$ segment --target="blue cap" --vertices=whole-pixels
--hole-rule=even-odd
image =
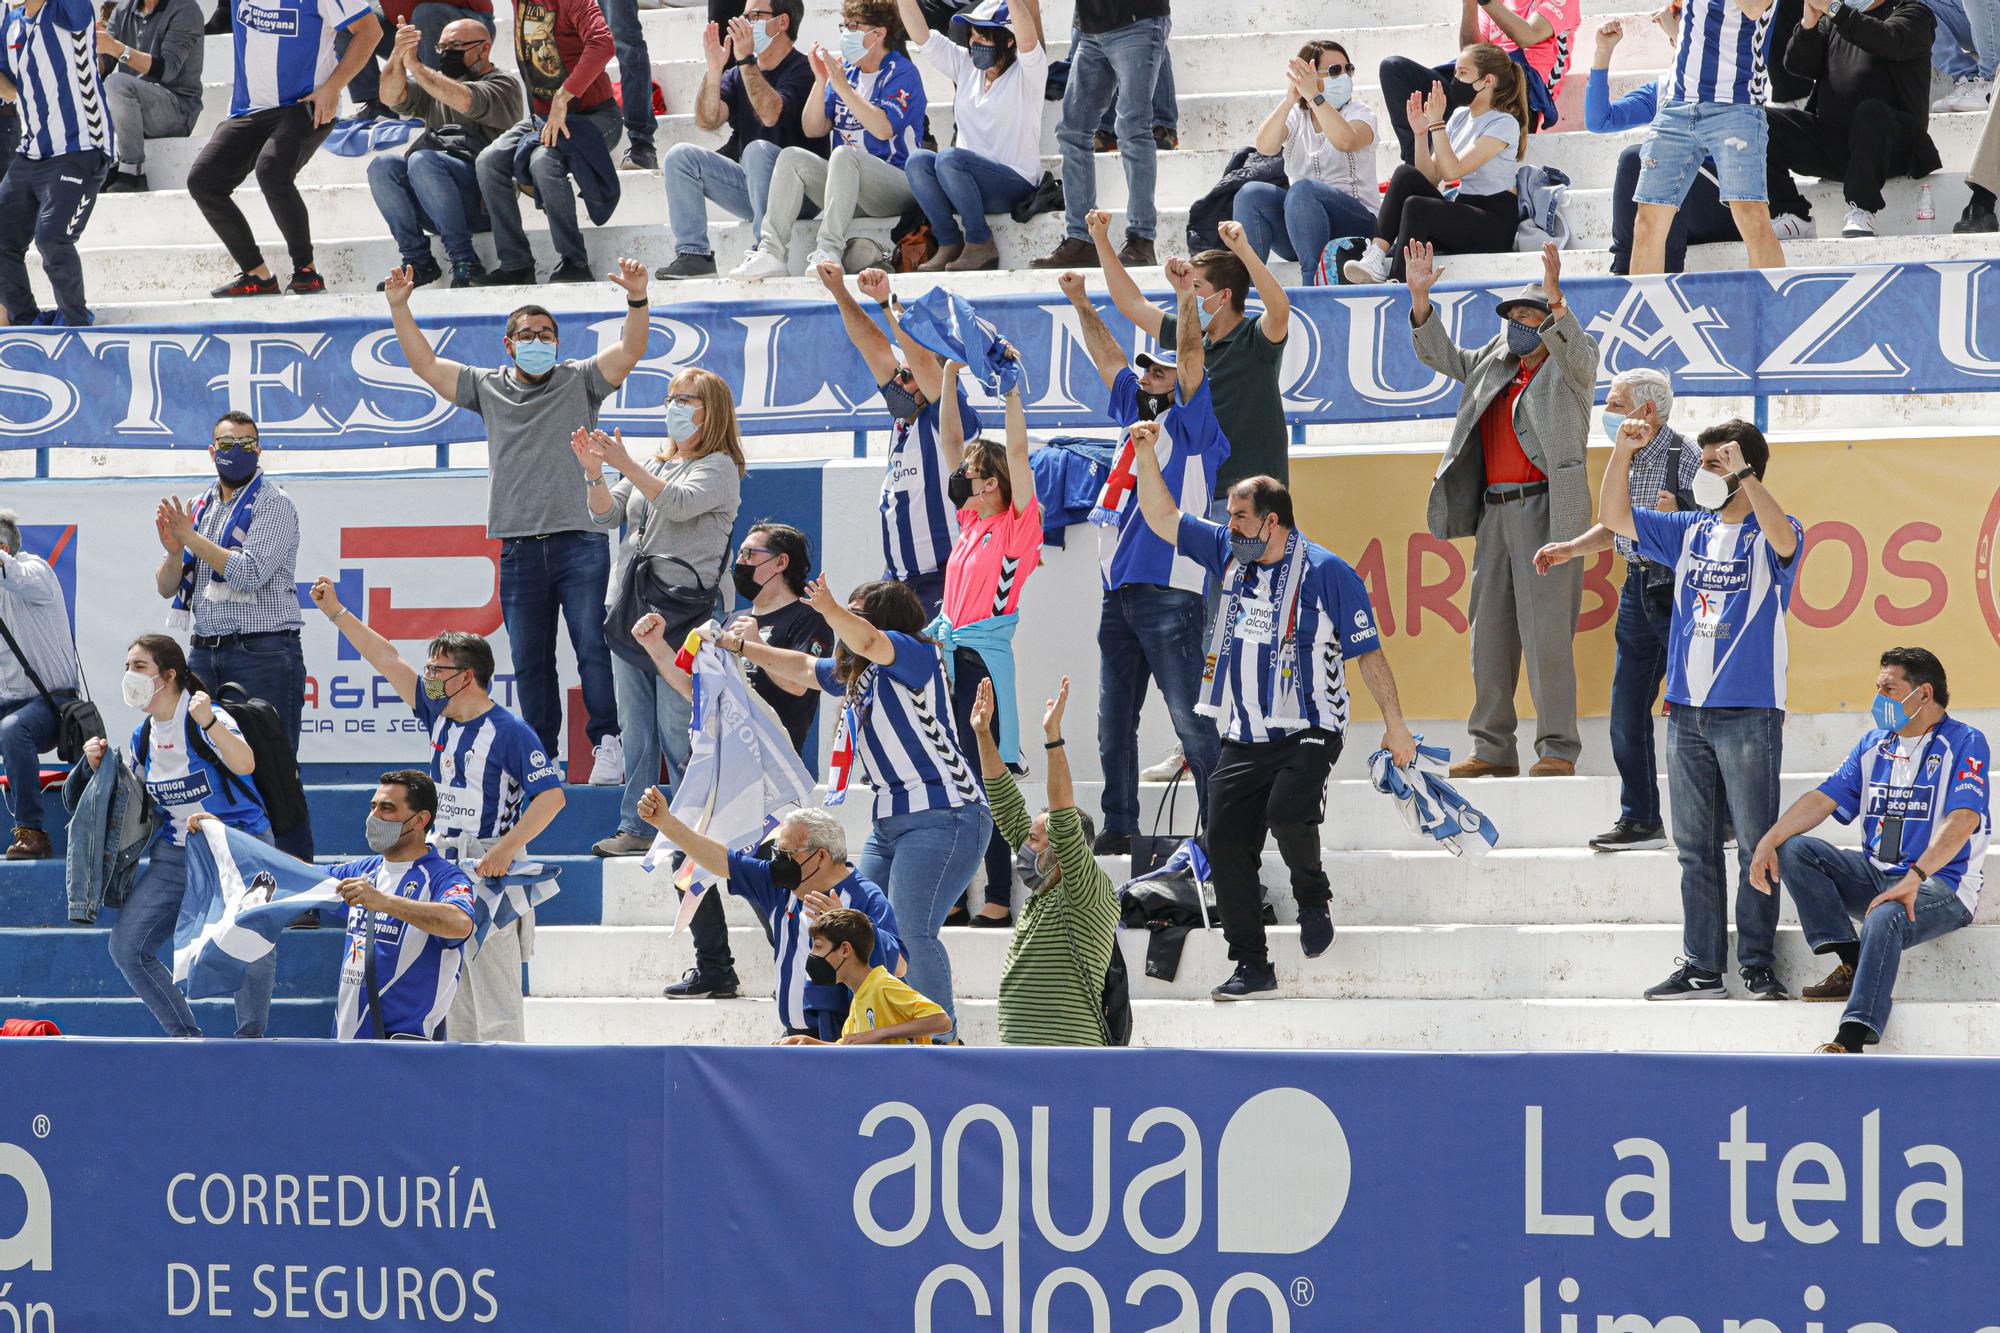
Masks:
[[[1008,0],[981,0],[974,8],[953,17],[952,23],[990,29],[1011,28]]]

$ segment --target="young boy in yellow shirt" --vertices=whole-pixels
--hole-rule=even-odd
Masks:
[[[866,913],[841,907],[819,915],[813,922],[806,968],[808,979],[818,985],[844,984],[853,994],[853,1001],[838,1043],[801,1035],[785,1037],[777,1044],[932,1044],[933,1038],[950,1030],[950,1020],[941,1007],[881,967],[868,964],[874,945],[874,925]]]

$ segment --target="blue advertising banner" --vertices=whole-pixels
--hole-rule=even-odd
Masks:
[[[214,419],[226,408],[251,412],[269,442],[289,448],[348,448],[482,440],[479,419],[440,400],[407,369],[385,314],[382,318],[181,327],[0,330],[0,447],[204,447]],[[1671,372],[1681,392],[1715,395],[1990,392],[2000,388],[2000,283],[1993,262],[1975,260],[1866,267],[1706,273],[1636,279],[1580,277],[1563,285],[1575,312],[1603,345],[1602,375],[1645,364]],[[869,373],[843,333],[831,302],[678,303],[655,308],[650,354],[602,413],[605,425],[656,435],[668,380],[677,368],[700,364],[737,387],[744,431],[755,434],[887,428]],[[1452,416],[1457,386],[1416,362],[1407,330],[1407,294],[1399,287],[1298,289],[1281,377],[1289,413],[1296,422],[1350,422]],[[1083,349],[1068,300],[1053,292],[981,299],[977,310],[1021,351],[1027,367],[1029,423],[1038,429],[1103,426],[1104,390]],[[500,316],[422,321],[441,355],[483,367],[502,363]],[[1448,284],[1433,299],[1457,340],[1482,343],[1499,328],[1493,305],[1502,290]],[[568,356],[588,355],[618,336],[622,315],[611,304],[559,312]],[[1112,313],[1137,351],[1145,341]]]
[[[454,1324],[544,1333],[730,1329],[1097,1333],[2000,1333],[2000,1281],[1993,1276],[2000,1142],[1978,1115],[2000,1086],[2000,1064],[1982,1061],[1602,1055],[1404,1055],[1299,1052],[469,1048],[310,1043],[9,1041],[0,1103],[0,1329],[399,1329]]]

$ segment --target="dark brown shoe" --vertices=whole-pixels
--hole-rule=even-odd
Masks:
[[[1503,766],[1494,764],[1479,758],[1471,758],[1452,765],[1448,771],[1448,777],[1458,779],[1496,777],[1515,777],[1519,775],[1519,766]]]
[[[1029,267],[1035,269],[1054,269],[1097,268],[1101,267],[1094,244],[1089,241],[1066,236],[1050,254],[1033,259]]]
[[[1128,233],[1124,245],[1119,252],[1119,260],[1126,268],[1145,267],[1152,267],[1158,264],[1153,240]]]
[[[53,854],[51,841],[46,831],[16,826],[14,830],[15,839],[5,852],[5,860],[16,861],[50,858]]]
[[[1179,143],[1178,135],[1176,130],[1161,126],[1156,126],[1152,131],[1157,151],[1173,151],[1178,149]]]
[[[1114,133],[1100,130],[1094,132],[1093,141],[1093,152],[1100,154],[1114,153],[1118,151],[1118,142]]]
[[[1802,1000],[1823,1002],[1844,1001],[1850,997],[1854,978],[1854,968],[1841,961],[1821,982],[1803,987],[1801,994]]]

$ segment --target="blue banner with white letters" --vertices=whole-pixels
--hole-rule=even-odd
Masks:
[[[291,448],[351,448],[483,440],[479,419],[439,399],[407,369],[385,311],[382,318],[178,327],[0,330],[0,448],[205,447],[214,419],[227,408],[251,412],[268,443]],[[1603,347],[1601,377],[1644,364],[1670,372],[1680,392],[1713,395],[1966,393],[2000,391],[2000,276],[1993,261],[1971,260],[1861,267],[1704,273],[1635,279],[1581,276],[1563,285],[1573,309]],[[603,410],[604,425],[657,435],[668,380],[677,369],[696,364],[720,374],[739,392],[741,425],[747,434],[885,429],[888,423],[865,365],[846,337],[830,300],[659,304],[647,358]],[[1406,291],[1387,286],[1296,289],[1281,378],[1288,413],[1295,422],[1330,423],[1449,417],[1456,411],[1457,384],[1417,363],[1408,332]],[[1055,292],[981,298],[976,310],[1020,351],[1027,371],[1029,424],[1041,429],[1103,426],[1104,389],[1082,346],[1069,301]],[[500,315],[420,320],[441,356],[481,367],[504,361]],[[1433,297],[1448,329],[1460,343],[1482,343],[1499,329],[1493,303],[1509,289],[1444,284]],[[611,303],[559,312],[565,356],[589,356],[618,338],[623,315]],[[1146,344],[1097,294],[1098,302],[1135,352]]]
[[[441,1324],[548,1333],[723,1329],[1148,1333],[2000,1333],[2000,1282],[1992,1274],[2000,1200],[2000,1140],[1977,1114],[2000,1092],[2000,1064],[1977,1060],[1290,1052],[438,1047],[391,1044],[14,1041],[0,1058],[0,1329],[409,1329]]]

